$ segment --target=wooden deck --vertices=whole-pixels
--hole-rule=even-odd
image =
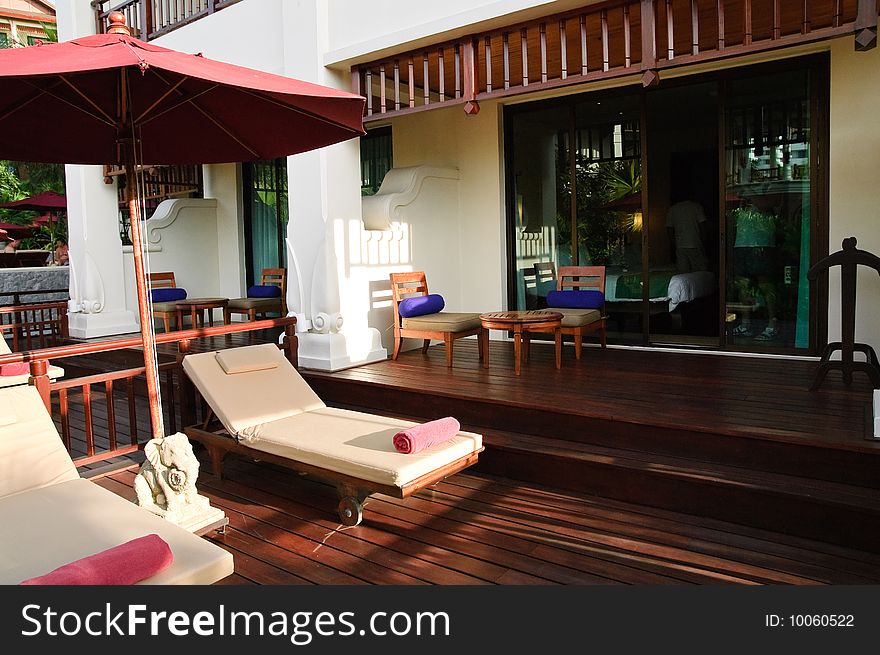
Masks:
[[[808,391],[815,364],[809,361],[618,349],[586,349],[582,361],[575,361],[570,345],[564,349],[562,369],[556,370],[550,345],[534,344],[532,359],[518,376],[514,375],[511,343],[491,342],[489,370],[479,367],[475,341],[457,341],[454,367],[447,369],[442,346],[404,353],[397,362],[387,361],[333,373],[302,371],[308,381],[328,404],[424,420],[453,415],[467,428],[483,433],[487,448],[477,468],[484,473],[770,529],[783,525],[791,533],[880,552],[880,535],[864,528],[880,518],[880,443],[866,440],[872,388],[862,377],[848,390],[834,372],[817,392]]]
[[[336,522],[334,490],[266,464],[231,460],[224,481],[205,474],[199,487],[230,515],[232,527],[226,536],[211,537],[235,553],[237,573],[228,583],[537,583],[872,583],[880,577],[880,534],[870,528],[880,519],[880,446],[864,438],[871,389],[861,379],[849,391],[833,375],[818,393],[807,392],[813,362],[589,348],[579,364],[566,347],[561,371],[554,368],[551,348],[537,343],[520,377],[514,376],[510,343],[492,342],[489,371],[478,366],[475,343],[456,343],[455,367],[447,370],[442,346],[403,354],[398,362],[387,361],[334,373],[301,371],[327,404],[423,420],[451,414],[484,436],[486,448],[477,466],[407,500],[378,497],[367,503],[363,525],[342,530]],[[237,336],[192,345],[200,351],[275,340],[272,335]],[[138,352],[114,354],[111,361],[83,361],[84,372],[137,363]],[[129,497],[134,470],[99,478],[99,483]],[[101,426],[105,406],[97,389],[92,404],[94,424]],[[146,435],[145,398],[138,398],[138,422]]]
[[[334,489],[271,465],[231,460],[224,480],[202,474],[198,488],[229,515],[230,525],[225,535],[213,534],[208,537],[234,554],[235,572],[224,584],[699,584],[877,584],[880,580],[880,555],[704,519],[477,474],[461,473],[405,501],[377,495],[367,502],[363,524],[345,529],[336,521]],[[95,481],[126,498],[133,498],[132,483],[136,470],[123,470]]]
[[[570,344],[563,349],[563,367],[558,371],[552,364],[552,347],[544,344],[535,345],[531,363],[524,365],[521,376],[514,376],[511,343],[491,342],[489,370],[478,365],[476,341],[457,341],[454,368],[444,367],[442,346],[432,346],[426,356],[415,350],[403,354],[398,361],[387,361],[328,374],[304,370],[309,380],[346,380],[348,391],[366,386],[494,404],[500,415],[525,408],[535,416],[526,426],[519,422],[504,427],[540,428],[542,410],[600,422],[646,425],[671,431],[745,437],[793,443],[833,446],[840,449],[880,451],[880,443],[867,442],[866,412],[870,409],[871,388],[866,377],[857,375],[852,389],[844,388],[838,372],[832,372],[818,392],[807,391],[816,365],[811,361],[640,350],[586,348],[581,362],[574,361]],[[562,436],[554,424],[541,430],[552,436]],[[395,403],[403,412],[407,405]]]

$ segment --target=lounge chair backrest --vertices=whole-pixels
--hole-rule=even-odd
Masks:
[[[259,425],[326,406],[285,357],[282,351],[273,344],[263,344],[222,351],[230,354],[234,349],[236,360],[246,359],[250,353],[256,361],[277,360],[277,367],[228,374],[217,360],[217,352],[200,353],[186,356],[183,361],[183,368],[223,425],[232,435],[248,439]]]
[[[0,388],[0,498],[14,494],[80,478],[76,469],[36,388],[28,385]]]

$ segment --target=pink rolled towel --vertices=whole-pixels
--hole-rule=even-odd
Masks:
[[[14,376],[28,374],[30,369],[28,362],[22,362],[18,363],[8,364],[0,366],[0,376]]]
[[[24,585],[131,585],[157,574],[170,566],[173,560],[173,555],[167,543],[156,534],[149,534],[64,565],[44,575],[28,579],[19,584]]]
[[[447,441],[457,434],[460,430],[460,424],[454,417],[446,417],[408,428],[395,434],[393,438],[393,445],[398,452],[409,454],[418,452],[433,445]]]

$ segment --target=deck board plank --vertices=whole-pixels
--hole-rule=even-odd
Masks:
[[[225,584],[533,584],[859,584],[880,579],[879,557],[854,551],[827,553],[829,545],[789,537],[717,522],[710,526],[693,517],[465,472],[405,500],[376,496],[365,506],[365,520],[359,527],[340,529],[334,513],[334,489],[268,464],[231,459],[228,479],[203,474],[199,490],[229,514],[232,524],[225,535],[213,534],[208,538],[234,554],[236,576]],[[135,466],[96,480],[98,484],[132,500]]]

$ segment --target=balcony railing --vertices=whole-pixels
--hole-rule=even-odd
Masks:
[[[140,378],[144,373],[144,366],[82,377],[52,381],[48,375],[49,362],[75,357],[139,348],[142,344],[139,337],[100,342],[80,343],[4,355],[0,355],[0,365],[28,362],[30,370],[30,384],[36,387],[59,429],[62,440],[78,466],[92,465],[126,455],[140,449],[151,436],[143,382]],[[165,416],[170,433],[195,422],[198,411],[194,389],[182,371],[181,362],[190,349],[193,340],[268,329],[283,329],[285,336],[281,347],[290,361],[296,366],[297,358],[296,318],[288,317],[206,328],[194,329],[157,334],[156,344],[177,344],[177,358],[159,365]]]
[[[132,29],[132,34],[144,40],[148,41],[174,30],[236,3],[241,0],[126,0],[122,2],[109,0],[96,3],[97,32],[103,33],[107,26],[107,18],[112,11],[120,11],[126,16],[126,24]]]
[[[468,36],[359,65],[352,70],[352,89],[366,98],[365,121],[452,104],[464,104],[469,114],[478,111],[480,100],[630,75],[640,75],[644,85],[654,84],[665,69],[855,34],[856,49],[871,49],[876,43],[878,0],[614,0],[571,11]]]

